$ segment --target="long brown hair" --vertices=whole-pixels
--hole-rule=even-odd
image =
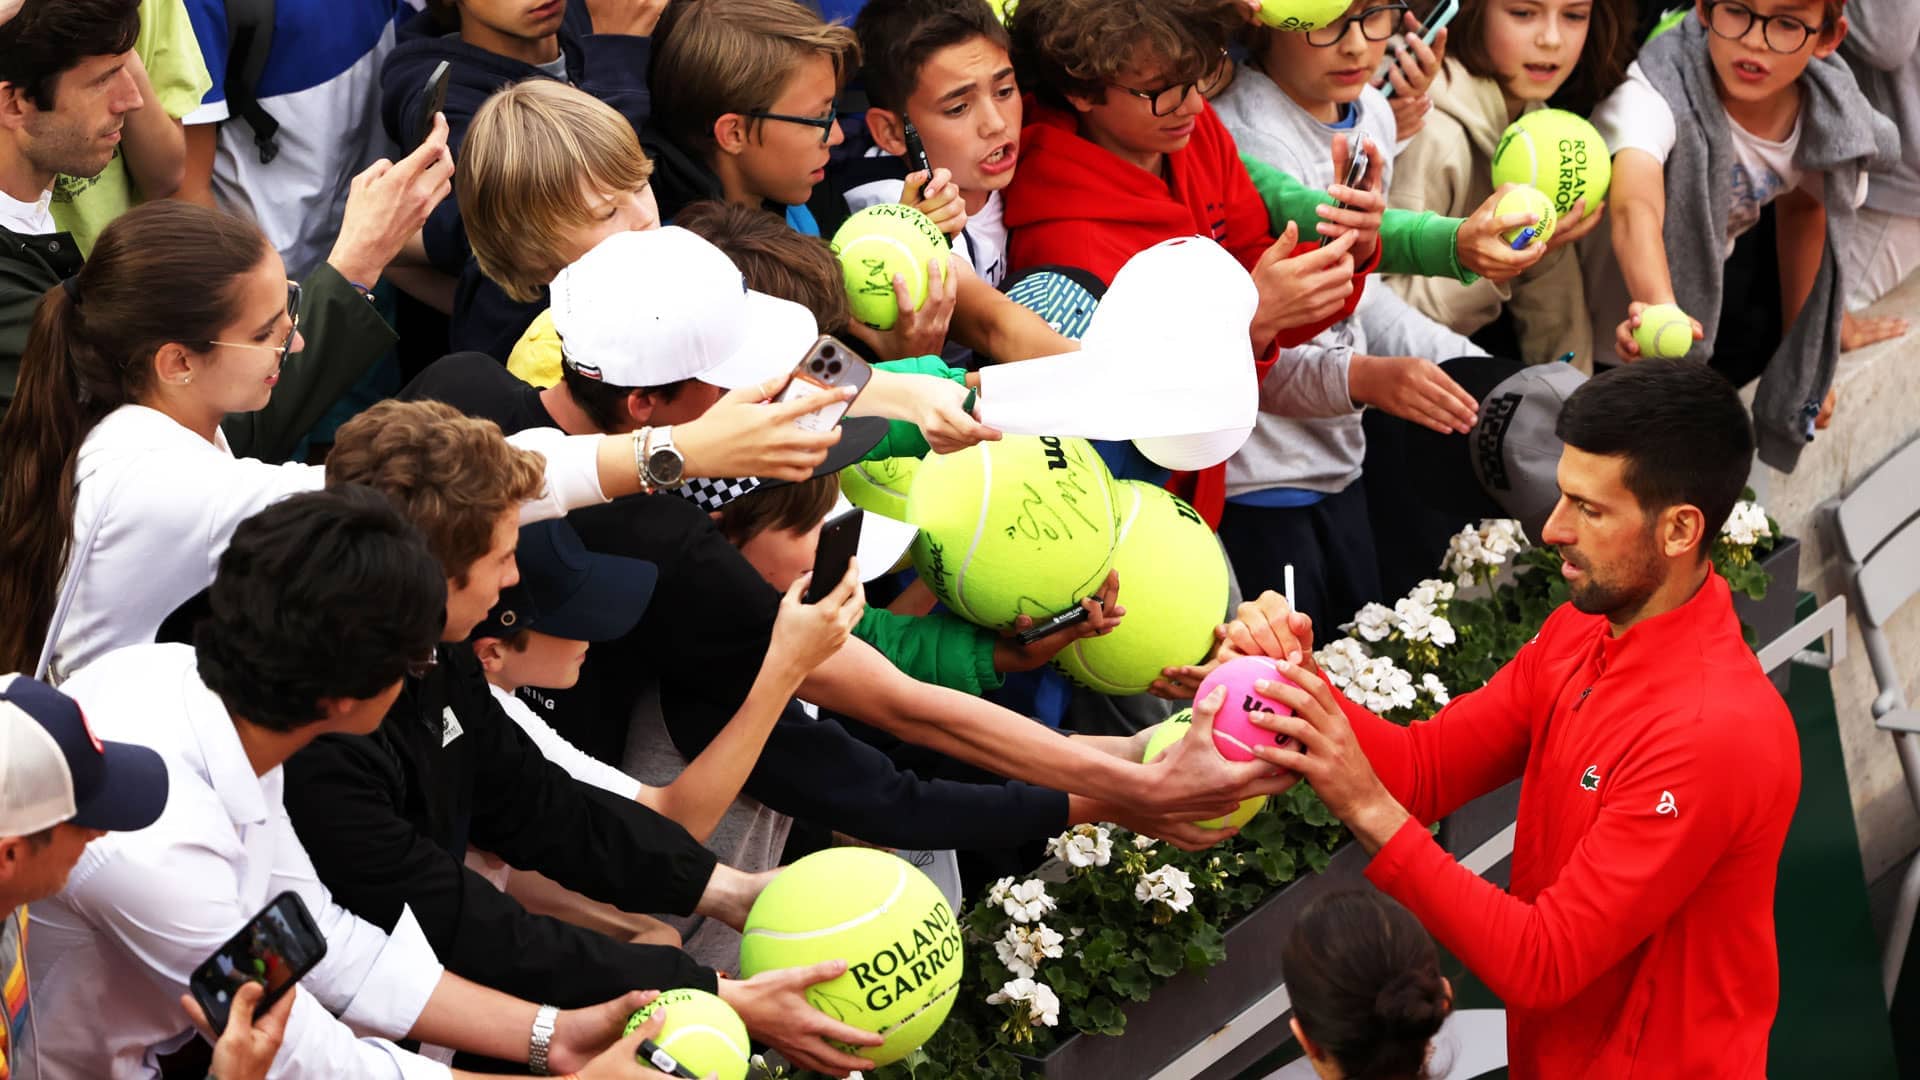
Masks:
[[[51,618],[72,538],[78,450],[92,429],[117,407],[137,401],[155,382],[153,355],[166,343],[213,339],[231,318],[238,279],[257,265],[267,252],[265,238],[254,225],[221,212],[169,199],[139,206],[115,220],[101,233],[90,260],[72,282],[54,286],[39,303],[23,353],[15,398],[0,424],[0,613],[0,670],[32,671]]]
[[[1639,42],[1635,34],[1636,10],[1634,0],[1592,0],[1586,42],[1566,82],[1555,95],[1552,105],[1586,116],[1625,79],[1626,70],[1637,53]],[[1464,0],[1450,31],[1448,52],[1473,75],[1485,78],[1498,77],[1485,45],[1485,14],[1496,0]]]

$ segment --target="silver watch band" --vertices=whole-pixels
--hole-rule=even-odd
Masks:
[[[539,1076],[549,1075],[549,1064],[548,1059],[550,1043],[555,1030],[558,1010],[554,1005],[542,1005],[537,1011],[532,1025],[529,1045],[528,1064],[531,1074]]]

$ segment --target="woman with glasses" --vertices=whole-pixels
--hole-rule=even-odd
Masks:
[[[1612,245],[1626,294],[1592,298],[1594,331],[1612,328],[1614,350],[1627,362],[1642,358],[1633,334],[1647,305],[1675,304],[1693,320],[1691,359],[1708,362],[1738,386],[1760,380],[1753,407],[1761,461],[1790,472],[1804,447],[1828,423],[1835,404],[1830,385],[1841,346],[1848,252],[1870,167],[1899,158],[1899,133],[1862,93],[1852,73],[1835,54],[1847,32],[1844,0],[1703,0],[1688,18],[1649,44],[1593,119],[1614,154]]]
[[[323,487],[323,468],[234,457],[220,424],[224,417],[261,409],[272,396],[285,356],[303,346],[295,315],[300,294],[261,232],[248,221],[190,204],[163,200],[138,207],[106,228],[85,268],[48,292],[36,311],[13,406],[0,423],[0,612],[0,669],[34,671],[49,638],[51,672],[62,678],[113,648],[150,640],[165,617],[210,582],[216,560],[238,523],[286,494]],[[529,521],[651,488],[642,481],[674,463],[659,461],[663,445],[684,476],[809,476],[839,434],[813,435],[790,422],[818,404],[759,405],[778,385],[738,390],[693,423],[655,430],[646,456],[637,436],[568,436],[546,428],[514,436],[516,445],[545,455],[547,489],[521,511]]]

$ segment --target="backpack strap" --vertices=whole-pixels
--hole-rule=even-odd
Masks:
[[[270,49],[275,18],[274,0],[225,0],[228,37],[228,58],[224,86],[230,113],[246,121],[254,132],[254,140],[262,164],[271,163],[280,151],[275,138],[280,126],[277,120],[260,105],[256,92]]]

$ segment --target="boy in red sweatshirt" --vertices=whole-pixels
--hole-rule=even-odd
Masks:
[[[1542,535],[1561,555],[1572,598],[1484,689],[1458,697],[1431,720],[1400,728],[1355,706],[1325,684],[1310,657],[1311,625],[1272,593],[1242,608],[1224,651],[1273,655],[1301,688],[1262,684],[1297,715],[1262,714],[1262,726],[1302,741],[1304,752],[1261,748],[1260,757],[1305,779],[1373,856],[1367,877],[1402,903],[1507,1004],[1513,1077],[1762,1077],[1779,996],[1773,913],[1777,865],[1801,783],[1793,719],[1744,642],[1727,586],[1705,557],[1748,476],[1753,430],[1732,387],[1704,365],[1652,363],[1614,369],[1590,381],[1567,400],[1556,430],[1566,445],[1557,470],[1562,496]],[[1436,844],[1424,825],[1517,777],[1524,777],[1508,893],[1461,867]]]

